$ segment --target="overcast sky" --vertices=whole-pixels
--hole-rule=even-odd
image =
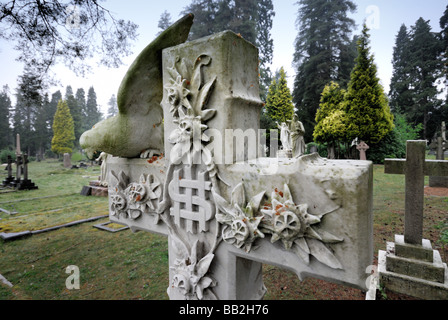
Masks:
[[[97,95],[99,104],[103,113],[107,111],[107,104],[112,94],[116,94],[121,81],[129,66],[142,49],[154,39],[159,30],[157,25],[161,15],[166,9],[171,15],[174,22],[180,17],[180,12],[192,1],[188,0],[167,0],[163,1],[143,0],[107,0],[104,5],[108,9],[118,18],[132,21],[139,25],[138,31],[139,37],[133,48],[133,54],[124,59],[125,65],[118,69],[94,68],[93,74],[89,74],[84,78],[78,78],[69,70],[62,66],[54,68],[63,86],[52,88],[48,91],[52,93],[59,89],[64,94],[66,85],[71,85],[75,93],[78,88],[84,88],[87,93],[89,87],[93,86]],[[391,63],[396,34],[403,23],[408,27],[414,24],[420,17],[430,21],[433,31],[440,32],[439,20],[448,5],[447,0],[354,0],[358,7],[357,12],[352,15],[358,26],[356,33],[358,34],[365,19],[371,31],[371,44],[381,81],[387,93],[392,75],[392,67]],[[273,72],[283,66],[287,73],[291,89],[295,74],[292,64],[294,49],[294,41],[297,34],[296,19],[298,8],[295,0],[273,0],[274,8],[276,13],[271,34],[274,41],[274,54],[272,68]],[[17,84],[17,77],[23,72],[23,66],[15,61],[18,53],[11,49],[13,45],[0,39],[0,60],[2,65],[0,75],[0,86],[7,84],[13,95]]]

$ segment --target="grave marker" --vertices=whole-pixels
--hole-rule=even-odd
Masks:
[[[148,231],[168,236],[170,275],[168,294],[171,299],[261,299],[265,292],[262,277],[262,264],[267,263],[291,270],[301,279],[312,276],[366,290],[366,267],[373,263],[372,209],[372,162],[346,161],[331,161],[321,158],[316,154],[289,159],[259,158],[259,117],[262,105],[259,97],[257,48],[232,32],[223,32],[211,36],[164,49],[161,63],[155,60],[154,65],[162,65],[164,130],[164,150],[148,159],[110,156],[107,161],[110,213],[110,220],[130,227],[132,231]],[[175,25],[188,24],[191,17],[186,17]],[[85,136],[94,140],[93,133],[85,132]],[[173,32],[173,26],[164,32]],[[158,108],[158,101],[151,108]],[[138,61],[132,68],[138,69]]]
[[[448,176],[448,161],[434,160],[425,160],[426,141],[407,141],[406,159],[385,159],[385,174],[405,174],[405,221],[404,236],[395,235],[395,243],[388,243],[388,251],[379,251],[379,262],[380,284],[394,291],[425,299],[448,299],[448,273],[446,264],[442,262],[438,251],[432,249],[430,241],[423,238],[424,190],[424,177],[432,175],[443,176]]]
[[[369,148],[369,146],[363,141],[362,141],[357,145],[356,149],[360,152],[360,160],[367,160],[366,153],[366,152]]]

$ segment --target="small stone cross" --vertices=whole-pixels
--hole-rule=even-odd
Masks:
[[[406,159],[385,159],[385,174],[405,174],[405,222],[404,239],[406,243],[418,245],[422,245],[423,233],[424,189],[424,176],[448,176],[448,161],[436,160],[425,160],[426,141],[421,140],[419,141],[407,141]]]
[[[367,160],[366,153],[366,152],[369,148],[369,146],[363,141],[361,141],[357,146],[357,150],[359,150],[360,154],[360,160]]]

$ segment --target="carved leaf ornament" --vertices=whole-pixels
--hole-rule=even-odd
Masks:
[[[215,218],[223,225],[222,236],[224,241],[239,248],[244,248],[249,253],[256,238],[264,238],[266,234],[271,234],[271,243],[281,241],[285,249],[294,251],[307,265],[310,261],[309,256],[313,256],[322,263],[332,268],[342,269],[342,266],[332,252],[325,244],[341,242],[342,240],[327,232],[317,231],[312,226],[319,224],[324,214],[318,216],[308,213],[308,205],[304,204],[295,205],[287,183],[281,192],[276,188],[272,193],[271,199],[260,208],[260,204],[266,192],[259,193],[246,204],[244,186],[240,183],[233,190],[230,203],[214,192],[213,196],[220,211]]]
[[[174,164],[182,164],[200,163],[201,159],[206,164],[209,172],[214,175],[215,174],[213,161],[211,151],[204,146],[211,140],[203,133],[208,127],[205,123],[209,120],[214,117],[216,113],[215,109],[206,108],[210,96],[216,81],[216,76],[204,84],[201,73],[201,67],[209,65],[212,59],[206,55],[201,55],[195,61],[193,68],[189,67],[187,62],[183,59],[177,59],[175,64],[172,68],[168,68],[168,71],[171,76],[169,85],[165,86],[167,93],[167,100],[170,105],[170,112],[174,118],[173,122],[177,124],[177,128],[171,133],[168,139],[174,146],[170,155],[170,161]]]

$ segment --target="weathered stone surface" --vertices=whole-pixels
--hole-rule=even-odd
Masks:
[[[408,275],[388,271],[386,267],[387,252],[382,250],[379,251],[378,263],[379,281],[380,285],[392,291],[427,300],[448,300],[448,273],[446,270],[446,264],[444,264],[445,270],[445,279],[444,283],[435,282],[408,276]]]

